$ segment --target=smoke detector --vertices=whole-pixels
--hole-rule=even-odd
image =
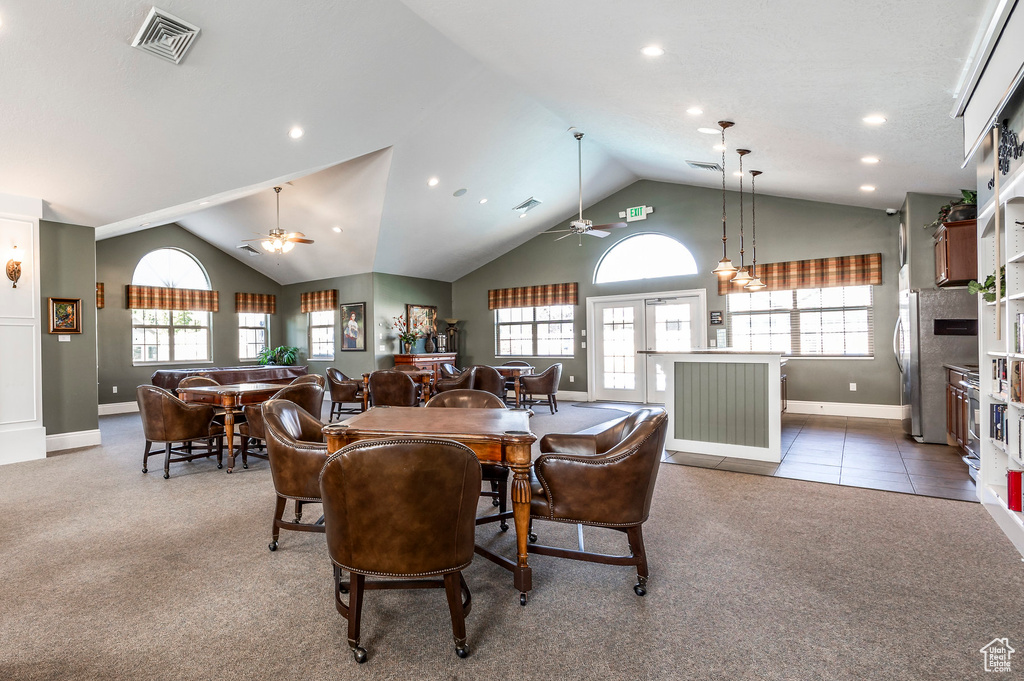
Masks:
[[[717,163],[712,163],[686,160],[688,166],[694,169],[710,171],[718,173],[722,172],[722,166]]]
[[[149,13],[133,42],[132,46],[177,64],[183,59],[200,31],[198,27],[154,6]]]

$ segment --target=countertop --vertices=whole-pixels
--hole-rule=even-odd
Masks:
[[[979,371],[979,366],[975,364],[943,364],[943,368],[954,370],[964,374],[973,373],[977,374]]]

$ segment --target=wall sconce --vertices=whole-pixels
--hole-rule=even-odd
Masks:
[[[13,283],[13,288],[17,288],[17,283],[21,275],[21,261],[16,259],[18,257],[16,252],[17,246],[13,246],[14,251],[13,256],[6,264],[6,275]]]

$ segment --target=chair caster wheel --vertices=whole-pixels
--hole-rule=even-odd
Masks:
[[[520,605],[524,607],[527,603],[527,594],[525,593],[521,593],[520,596]]]
[[[496,498],[492,500],[492,506],[497,507],[500,505],[500,501]]]
[[[365,663],[367,659],[367,653],[365,649],[360,646],[358,646],[352,649],[355,661],[360,664]]]
[[[148,468],[143,468],[141,472],[145,474],[148,473]]]
[[[217,466],[218,469],[222,469],[223,468],[223,464],[220,464],[220,462]]]
[[[339,592],[343,594],[347,594],[349,593],[349,589],[347,587],[343,586],[339,586]]]
[[[538,536],[534,533],[530,532],[528,535],[528,541],[531,543],[536,543],[538,539]]]
[[[647,592],[644,586],[640,585],[641,584],[636,584],[633,589],[637,596],[641,597],[645,596]]]
[[[248,465],[247,463],[243,463],[243,469],[248,469]]]
[[[277,550],[278,546],[278,542],[276,540],[271,542],[268,545],[268,549],[272,552]]]
[[[509,528],[508,524],[504,521],[501,521],[499,527],[501,532],[507,532]]]
[[[166,473],[163,475],[164,479],[169,479],[169,473]]]
[[[464,659],[468,657],[470,653],[470,649],[467,644],[463,643],[464,644],[456,644],[455,648],[457,656]]]

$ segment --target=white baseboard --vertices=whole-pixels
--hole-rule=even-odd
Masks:
[[[109,415],[139,412],[138,402],[134,401],[126,402],[102,404],[98,404],[98,413],[100,416]]]
[[[585,391],[564,391],[560,390],[556,393],[556,397],[558,400],[571,401],[581,401],[585,402],[588,401],[588,393]]]
[[[7,464],[46,458],[45,427],[33,425],[28,427],[8,430],[0,430],[0,464]]]
[[[898,405],[888,405],[853,403],[818,402],[787,400],[787,412],[797,414],[810,414],[885,419],[902,419],[902,407]]]
[[[91,446],[96,446],[101,444],[101,434],[99,429],[88,430],[48,435],[46,437],[46,451],[49,452]]]

